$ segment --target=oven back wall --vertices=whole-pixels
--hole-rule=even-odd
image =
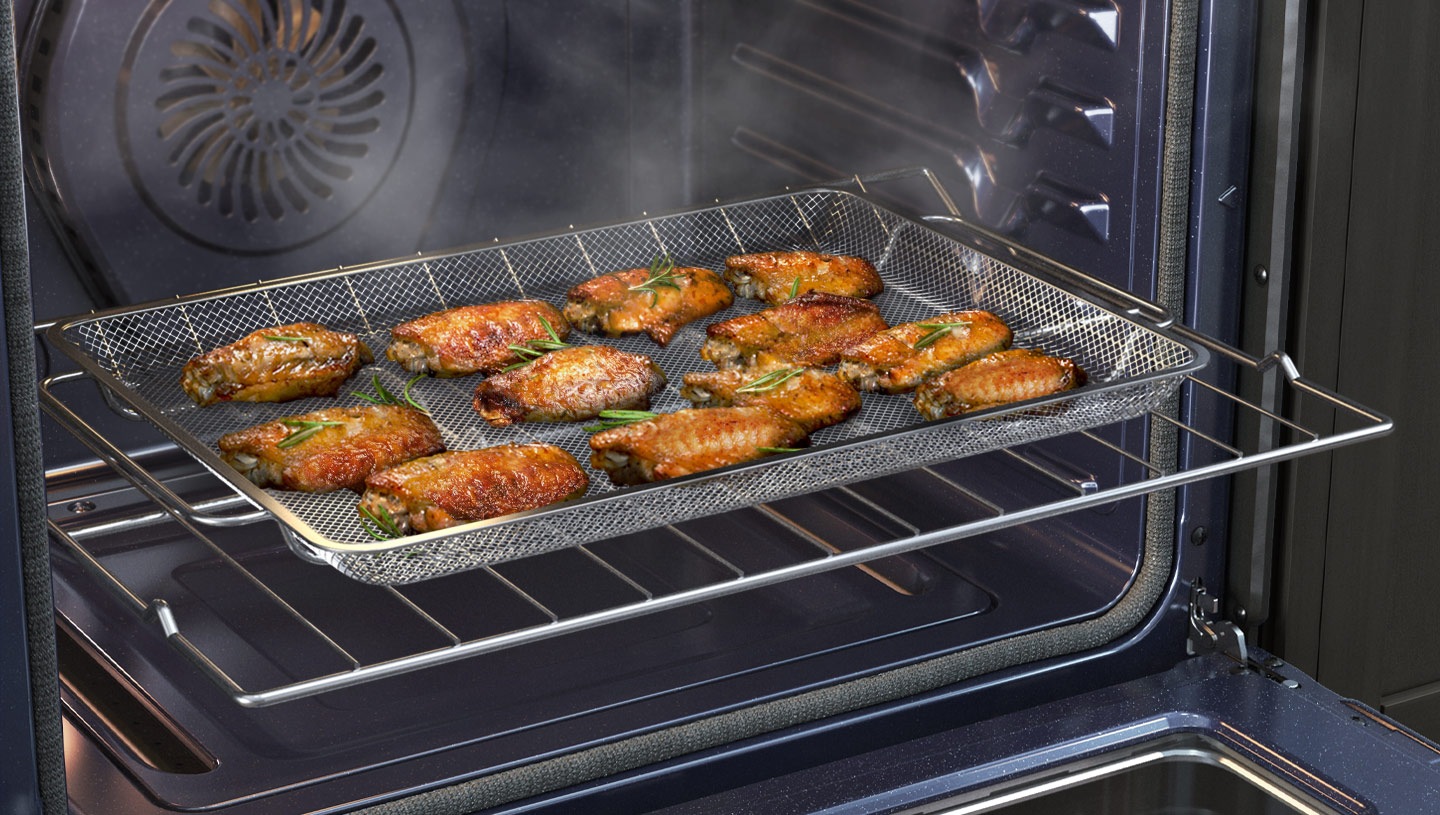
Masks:
[[[1142,123],[1159,117],[1162,89],[1145,66],[1163,57],[1165,3],[1016,6],[980,12],[971,4],[904,3],[882,7],[848,0],[798,0],[769,4],[603,0],[590,3],[355,0],[324,4],[285,0],[276,18],[223,15],[199,0],[131,5],[48,1],[19,4],[25,28],[23,63],[31,191],[51,228],[40,251],[74,269],[36,281],[52,314],[164,297],[668,209],[904,166],[929,166],[939,174],[965,217],[1005,233],[1062,262],[1150,294],[1156,227],[1159,141]],[[934,196],[918,201],[927,212],[945,211]]]

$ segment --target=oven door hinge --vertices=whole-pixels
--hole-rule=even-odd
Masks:
[[[1218,652],[1247,667],[1251,663],[1243,630],[1229,620],[1217,619],[1220,607],[1220,598],[1208,594],[1201,580],[1197,578],[1192,584],[1189,602],[1190,629],[1187,644],[1187,654],[1194,655]]]

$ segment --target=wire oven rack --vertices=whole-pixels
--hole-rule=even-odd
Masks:
[[[366,583],[401,584],[726,511],[1091,427],[1142,414],[1174,393],[1183,375],[1204,365],[1205,353],[1126,298],[1096,296],[1044,259],[1004,242],[983,251],[954,233],[904,217],[867,197],[838,189],[815,188],[528,240],[345,269],[66,320],[50,328],[48,339],[233,488],[283,523],[294,550]],[[390,326],[441,308],[518,297],[563,301],[568,286],[601,272],[646,265],[651,257],[667,253],[679,264],[719,268],[729,254],[780,249],[807,249],[872,258],[887,284],[876,304],[892,325],[962,308],[987,308],[1008,321],[1018,345],[1072,357],[1088,372],[1090,383],[1074,392],[952,419],[921,423],[908,397],[866,393],[859,416],[814,434],[811,448],[653,484],[616,489],[600,471],[592,469],[588,496],[562,504],[391,541],[373,541],[358,520],[354,496],[345,491],[320,495],[258,488],[220,460],[214,442],[226,432],[335,403],[327,398],[277,405],[232,402],[198,409],[178,387],[180,367],[195,354],[267,326],[307,319],[358,334],[377,350],[384,347]],[[576,424],[489,427],[471,411],[471,380],[429,378],[415,384],[415,394],[437,422],[449,449],[470,449],[517,440],[555,443],[587,463],[588,435]],[[682,371],[702,369],[703,320],[695,322],[663,349],[642,338],[593,339],[652,356],[672,381],[653,407],[662,412],[686,406],[677,389]],[[377,376],[398,393],[407,375],[384,359],[360,372],[358,382]],[[740,298],[717,319],[759,309],[764,304]]]
[[[902,554],[1072,512],[1330,450],[1389,433],[1391,420],[1304,378],[1283,352],[1257,358],[1177,325],[1174,329],[1212,351],[1212,366],[1233,367],[1241,380],[1272,381],[1289,404],[1300,404],[1314,420],[1304,425],[1234,394],[1241,388],[1221,388],[1205,380],[1211,369],[1186,376],[1180,395],[1199,417],[1234,411],[1236,425],[1249,421],[1263,428],[1246,442],[1222,440],[1199,426],[1155,410],[1126,423],[1160,422],[1171,426],[1192,451],[1181,468],[1166,470],[1151,464],[1138,449],[1115,444],[1103,428],[1080,430],[1070,436],[1092,456],[1122,463],[1118,468],[1073,464],[1030,454],[1024,445],[991,453],[1012,459],[1053,485],[1052,498],[1019,505],[991,498],[974,485],[952,484],[957,496],[978,511],[974,521],[923,531],[907,525],[905,533],[859,548],[842,549],[816,539],[810,552],[789,555],[759,569],[745,569],[669,526],[673,542],[707,564],[707,578],[698,585],[665,593],[652,591],[590,544],[574,547],[581,556],[628,587],[626,598],[582,614],[567,614],[550,608],[489,566],[479,567],[497,587],[534,611],[532,622],[470,638],[450,630],[395,586],[367,587],[386,594],[439,644],[375,662],[349,653],[322,626],[293,607],[255,571],[229,554],[214,538],[217,529],[272,521],[235,496],[188,504],[99,434],[56,393],[86,378],[81,374],[59,375],[42,382],[43,409],[155,502],[151,510],[98,524],[50,522],[53,541],[152,625],[243,707],[265,707],[755,589]],[[331,654],[332,670],[257,685],[220,666],[223,661],[196,644],[168,601],[109,568],[93,548],[108,538],[128,540],[137,530],[176,522],[238,581],[249,584],[272,607],[256,613],[287,618]],[[865,505],[864,497],[841,486],[847,500]],[[1080,473],[1113,473],[1098,478]]]
[[[478,635],[457,634],[396,586],[366,587],[391,597],[393,606],[409,610],[410,624],[429,631],[431,644],[398,656],[372,660],[348,652],[324,625],[297,610],[256,570],[232,556],[216,539],[221,531],[275,521],[272,515],[237,494],[192,502],[98,431],[58,393],[92,377],[85,370],[52,376],[40,383],[42,409],[149,500],[150,508],[94,523],[50,520],[52,538],[59,547],[163,635],[242,707],[270,706],[852,566],[864,567],[886,558],[1209,479],[1244,472],[1378,437],[1392,430],[1390,419],[1303,377],[1283,351],[1256,357],[1175,323],[1158,307],[1107,285],[1062,269],[1065,284],[1107,302],[1116,313],[1166,330],[1209,358],[1204,367],[1179,377],[1180,414],[1150,407],[1096,426],[1069,430],[1060,440],[1105,464],[1063,461],[1033,453],[1025,439],[992,451],[1053,485],[1047,496],[1022,503],[992,499],[977,485],[948,482],[957,497],[976,510],[973,519],[931,530],[900,523],[901,532],[855,549],[812,538],[808,551],[778,553],[749,568],[698,542],[674,526],[664,526],[671,541],[704,567],[705,578],[678,590],[655,591],[606,557],[603,546],[580,544],[573,551],[626,587],[620,599],[582,613],[566,613],[526,592],[488,564],[474,570],[532,612],[529,621]],[[279,679],[239,675],[195,636],[193,622],[176,615],[170,596],[109,567],[99,551],[105,540],[127,539],[164,524],[178,524],[191,540],[268,606],[262,613],[290,621],[329,654],[332,668]],[[1172,426],[1182,448],[1190,450],[1177,468],[1161,468],[1147,459],[1142,444],[1116,444],[1114,438],[1139,439],[1144,433],[1108,432],[1138,422]],[[1218,416],[1229,417],[1231,426],[1256,428],[1233,439],[1209,429]],[[114,411],[141,419],[107,387],[99,391]],[[1279,394],[1264,406],[1237,394],[1263,391]],[[837,486],[848,502],[869,503],[854,487]],[[1302,424],[1269,405],[1287,405],[1289,415],[1310,417]],[[947,480],[929,466],[914,471]],[[758,511],[781,515],[763,504]]]

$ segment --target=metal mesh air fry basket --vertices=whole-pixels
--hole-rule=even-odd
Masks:
[[[298,555],[327,562],[352,578],[371,583],[404,583],[699,517],[1139,416],[1174,392],[1184,375],[1204,365],[1204,350],[979,250],[850,192],[817,189],[552,236],[329,272],[62,321],[51,329],[50,339],[216,474],[277,519]],[[383,357],[391,326],[440,309],[521,297],[540,298],[560,306],[571,285],[606,272],[645,265],[664,252],[678,264],[720,269],[731,253],[801,249],[862,256],[874,262],[887,287],[875,300],[889,324],[923,319],[945,311],[983,307],[1003,317],[1015,331],[1015,345],[1072,357],[1086,370],[1090,382],[1080,390],[965,417],[923,423],[907,396],[864,394],[862,411],[844,423],[815,433],[809,449],[655,484],[617,489],[600,470],[590,468],[586,423],[489,426],[470,407],[477,377],[421,379],[411,391],[437,421],[449,450],[471,449],[515,441],[543,441],[564,447],[589,469],[592,485],[584,497],[561,504],[394,541],[375,541],[360,525],[354,493],[309,494],[259,489],[219,460],[215,445],[221,434],[330,405],[360,403],[350,392],[368,390],[373,375],[398,394],[411,375]],[[309,320],[359,334],[378,356],[338,397],[273,404],[226,403],[199,409],[179,387],[181,368],[190,358],[260,328]],[[738,297],[730,309],[687,326],[663,350],[642,336],[608,339],[573,333],[570,343],[602,343],[652,356],[672,383],[651,405],[659,413],[691,406],[677,394],[684,371],[712,369],[698,355],[707,323],[759,310],[764,304]]]

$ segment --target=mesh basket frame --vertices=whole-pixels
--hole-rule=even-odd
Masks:
[[[353,579],[380,584],[407,583],[1107,424],[1143,414],[1175,391],[1184,375],[1204,365],[1205,351],[1074,291],[981,251],[853,193],[819,188],[602,227],[368,265],[62,321],[49,331],[56,344],[206,466],[281,522],[297,555],[328,563]],[[920,423],[908,397],[866,393],[860,415],[814,434],[811,449],[652,485],[616,489],[602,472],[588,467],[588,436],[579,425],[524,425],[491,429],[469,407],[476,377],[420,380],[413,393],[430,410],[451,450],[517,441],[542,441],[566,447],[591,471],[591,492],[577,501],[391,542],[374,543],[359,526],[352,492],[317,495],[259,489],[223,463],[213,450],[220,434],[337,403],[329,398],[274,404],[229,403],[200,409],[178,388],[180,369],[191,357],[262,327],[304,320],[358,333],[380,358],[351,381],[356,390],[368,390],[371,375],[397,393],[410,375],[382,357],[390,326],[438,309],[517,297],[537,297],[559,305],[571,284],[608,271],[647,265],[656,254],[669,254],[677,264],[719,269],[731,253],[800,249],[865,256],[874,262],[888,288],[875,300],[891,325],[961,308],[987,308],[1007,319],[1018,345],[1073,357],[1088,371],[1090,384],[1078,391],[967,417]],[[652,403],[659,412],[690,406],[677,392],[684,371],[710,369],[698,356],[707,322],[760,310],[764,303],[738,298],[731,309],[685,327],[665,350],[642,337],[607,339],[574,333],[570,341],[601,343],[653,356],[672,382]]]

